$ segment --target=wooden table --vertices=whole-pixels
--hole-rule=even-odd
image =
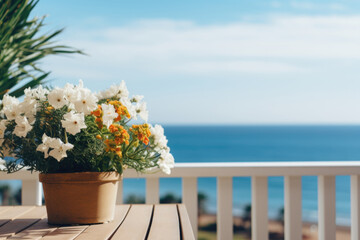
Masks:
[[[182,204],[164,204],[150,205],[135,204],[131,205],[120,205],[116,206],[115,217],[112,222],[104,224],[87,225],[65,226],[58,226],[48,225],[46,217],[46,210],[44,206],[39,207],[31,206],[0,206],[0,239],[27,239],[64,240],[77,239],[75,240],[110,239],[133,240],[142,240],[146,239],[153,240],[173,240],[171,239],[195,240],[194,236],[185,206]]]

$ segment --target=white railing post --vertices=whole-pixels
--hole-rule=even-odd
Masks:
[[[146,181],[146,204],[158,204],[159,202],[159,179],[157,178],[147,178]]]
[[[268,231],[268,181],[267,177],[252,177],[251,185],[252,187],[251,222],[251,228],[252,240],[268,240],[269,236]]]
[[[193,177],[186,177],[182,178],[182,203],[184,203],[186,207],[195,237],[197,240],[198,226],[198,193],[197,182],[197,178]]]
[[[232,182],[232,177],[218,177],[217,180],[217,237],[218,240],[222,240],[233,239],[233,222],[232,207],[233,203]]]
[[[351,240],[360,240],[360,188],[360,175],[352,175],[351,178]]]
[[[301,176],[285,176],[284,190],[285,192],[284,221],[285,227],[284,232],[285,236],[285,240],[302,240],[302,205],[301,182]]]
[[[318,177],[318,230],[319,228],[318,237],[319,240],[336,240],[336,212],[335,206],[336,202],[335,181],[335,176],[324,176],[322,175]]]
[[[42,200],[41,183],[36,179],[33,179],[29,180],[22,180],[22,188],[21,193],[22,201],[22,205],[34,205],[41,206],[42,204]]]
[[[116,204],[122,204],[123,202],[123,180],[122,178],[119,182],[118,180],[118,188],[117,193]]]

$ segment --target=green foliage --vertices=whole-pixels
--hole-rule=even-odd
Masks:
[[[42,83],[46,78],[50,72],[45,71],[38,66],[39,61],[49,55],[76,53],[81,53],[81,51],[62,45],[54,45],[53,39],[63,31],[62,29],[46,34],[42,34],[45,17],[29,19],[30,14],[38,2],[37,0],[0,0],[0,91],[0,99],[6,93],[11,91],[9,94],[16,97],[22,96],[25,88],[32,88]],[[21,87],[19,84],[20,82],[25,82]]]
[[[85,123],[87,127],[75,135],[69,135],[62,126],[63,115],[67,113],[71,110],[66,106],[55,110],[47,101],[39,101],[39,105],[35,116],[35,121],[32,126],[32,130],[28,132],[27,137],[20,137],[13,133],[16,126],[15,120],[11,120],[7,122],[4,138],[4,142],[1,147],[2,153],[11,151],[8,154],[14,157],[14,161],[8,161],[6,166],[9,173],[17,171],[25,167],[31,171],[38,171],[44,173],[91,172],[97,172],[116,171],[121,174],[124,168],[132,168],[139,172],[145,172],[146,170],[158,167],[157,162],[160,156],[151,146],[153,138],[149,139],[149,144],[143,144],[123,121],[122,122],[124,128],[130,137],[129,143],[123,143],[118,146],[121,152],[116,153],[108,149],[105,142],[109,140],[113,140],[115,137],[106,126],[99,128],[95,121],[96,118],[92,115],[85,116]],[[45,158],[43,152],[37,151],[37,147],[42,143],[42,136],[45,134],[52,138],[57,138],[66,143],[68,142],[74,145],[73,149],[67,151],[67,156],[60,161],[50,156]],[[120,125],[121,121],[113,124]],[[101,135],[101,139],[96,137]]]
[[[181,203],[181,198],[177,196],[172,193],[168,193],[166,194],[160,198],[160,203]]]
[[[145,203],[145,198],[143,196],[139,196],[134,194],[131,194],[127,196],[124,202],[126,204],[141,204]]]

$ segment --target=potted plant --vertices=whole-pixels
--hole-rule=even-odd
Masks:
[[[158,168],[170,175],[170,170],[174,165],[174,159],[168,147],[163,128],[159,125],[153,126],[147,123],[148,115],[146,103],[142,101],[143,96],[134,96],[130,98],[124,81],[119,85],[99,93],[93,93],[80,82],[78,86],[66,84],[64,88],[55,88],[49,91],[41,86],[35,89],[26,89],[23,102],[6,94],[2,102],[3,106],[0,123],[0,140],[2,157],[12,156],[12,160],[7,160],[5,170],[9,173],[15,172],[23,168],[40,172],[39,177],[43,185],[46,206],[48,214],[48,222],[54,224],[83,224],[107,222],[113,219],[116,198],[117,184],[123,171],[129,167],[139,172],[147,172]]]

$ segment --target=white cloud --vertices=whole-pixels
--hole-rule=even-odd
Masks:
[[[342,17],[274,17],[267,22],[257,23],[241,22],[219,25],[198,25],[188,22],[165,20],[145,20],[124,26],[112,27],[88,31],[80,30],[70,36],[73,40],[70,44],[81,47],[91,56],[82,59],[81,63],[75,68],[96,77],[104,73],[103,69],[113,69],[121,66],[125,69],[136,69],[149,73],[161,74],[176,73],[216,74],[226,72],[230,74],[257,72],[276,74],[306,71],[303,66],[295,64],[295,60],[360,59],[360,30],[360,16]],[[60,59],[55,63],[62,66],[64,75],[74,75],[75,67],[71,61],[66,62]]]

